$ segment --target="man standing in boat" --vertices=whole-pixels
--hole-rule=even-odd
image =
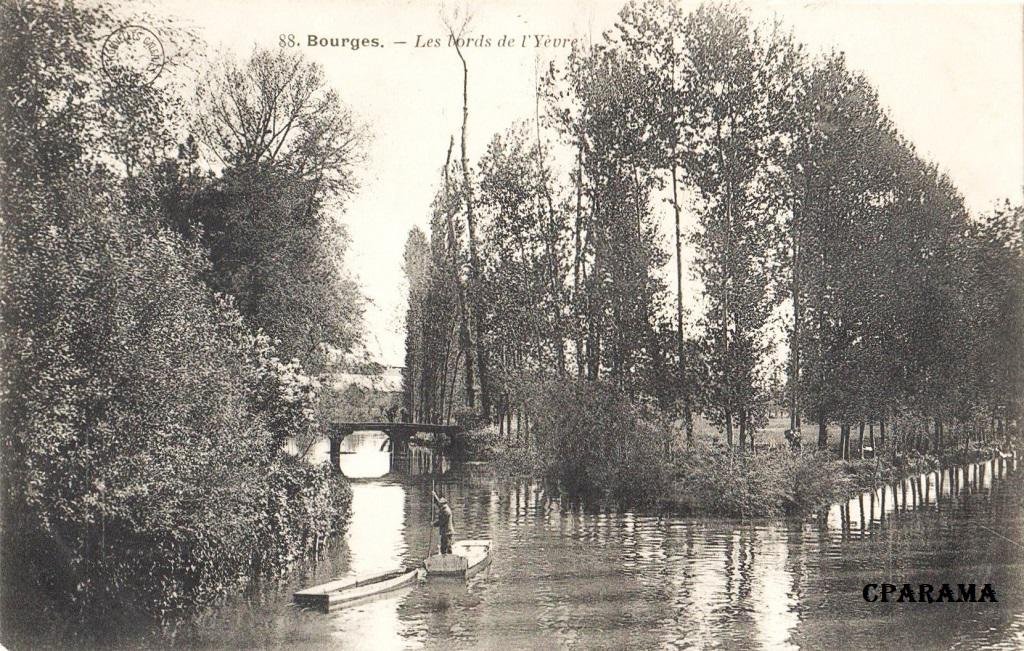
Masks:
[[[432,492],[433,498],[438,503],[438,515],[432,526],[438,526],[440,542],[440,550],[441,554],[451,554],[454,535],[453,514],[450,506],[445,498],[436,496],[438,495]]]

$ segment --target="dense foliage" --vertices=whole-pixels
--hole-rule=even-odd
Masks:
[[[601,382],[594,382],[545,383],[533,389],[534,416],[533,433],[550,477],[558,481],[567,494],[595,498],[610,498],[625,504],[641,504],[654,498],[665,488],[664,463],[665,451],[664,424],[654,420],[655,414],[632,404],[613,384]]]
[[[229,58],[215,63],[198,87],[199,105],[195,118],[198,150],[226,168],[218,178],[205,180],[197,173],[195,156],[179,157],[172,175],[173,187],[165,201],[174,227],[184,234],[196,236],[211,253],[210,285],[237,298],[237,307],[251,325],[271,335],[284,358],[297,358],[310,373],[322,371],[332,350],[349,351],[358,338],[362,303],[357,287],[342,265],[348,236],[337,217],[355,188],[354,167],[359,162],[366,132],[326,82],[321,66],[305,61],[300,54],[259,49],[243,62]]]
[[[677,512],[711,514],[738,517],[769,517],[790,514],[802,515],[827,504],[855,484],[830,454],[819,452],[799,455],[782,448],[768,450],[754,457],[738,453],[725,447],[703,444],[685,452],[674,467],[671,488],[663,497],[663,505]],[[866,483],[862,487],[871,487],[874,483]]]
[[[287,440],[308,441],[321,433],[318,385],[298,360],[282,361],[277,347],[307,349],[306,341],[272,341],[238,306],[242,299],[219,281],[205,222],[182,219],[180,197],[193,196],[202,185],[222,183],[213,173],[167,173],[194,164],[194,141],[183,139],[177,158],[169,156],[183,128],[172,86],[151,85],[136,75],[103,76],[97,55],[102,38],[120,23],[108,7],[31,2],[2,4],[0,70],[5,96],[0,133],[3,213],[0,223],[0,323],[3,333],[0,393],[3,535],[3,611],[21,626],[52,620],[86,621],[98,630],[142,614],[157,618],[195,611],[254,577],[275,575],[345,526],[350,496],[347,485],[335,472],[284,452]],[[179,44],[188,35],[160,23],[160,37]],[[312,285],[324,278],[310,272],[292,283]],[[242,234],[218,232],[219,241]],[[236,204],[231,219],[244,219]],[[333,297],[329,286],[320,301]]]
[[[916,151],[886,114],[869,79],[849,68],[840,52],[813,56],[777,25],[758,25],[738,7],[707,2],[691,9],[666,0],[627,2],[614,28],[551,65],[538,82],[535,118],[495,135],[472,173],[457,177],[449,155],[429,237],[416,235],[411,287],[407,378],[417,378],[416,390],[407,392],[407,411],[440,421],[468,409],[511,439],[540,417],[527,388],[545,379],[608,381],[627,398],[653,403],[681,419],[691,440],[695,414],[720,427],[727,444],[745,449],[766,421],[770,404],[784,400],[797,437],[804,419],[817,423],[819,447],[827,448],[830,426],[839,429],[841,457],[853,457],[852,429],[861,434],[861,449],[880,449],[883,441],[893,453],[952,451],[969,440],[1004,439],[1024,415],[1024,207],[1005,205],[985,215],[970,214],[952,181]],[[658,228],[667,203],[675,219],[675,315],[663,279],[668,256]],[[690,274],[703,286],[700,296],[684,297],[684,241],[696,248]],[[931,431],[929,436],[884,438],[906,418]],[[474,404],[475,379],[486,372],[491,400]],[[445,316],[440,328],[420,327],[431,313]],[[682,229],[683,213],[696,217],[694,227]],[[485,369],[473,348],[487,349]],[[459,326],[470,319],[483,333]],[[615,444],[597,437],[594,446]]]
[[[656,409],[633,402],[610,383],[572,382],[566,383],[545,382],[530,388],[535,417],[531,430],[532,444],[502,436],[495,425],[479,428],[460,438],[454,452],[463,458],[489,461],[499,475],[528,476],[546,479],[557,495],[580,501],[589,508],[618,507],[676,514],[744,518],[768,518],[807,515],[859,491],[870,490],[909,475],[934,471],[944,462],[967,463],[991,458],[996,449],[990,444],[965,441],[943,459],[928,453],[898,453],[914,446],[901,440],[928,436],[912,418],[899,420],[877,457],[843,461],[834,450],[794,450],[784,443],[760,446],[755,454],[708,439],[688,446],[665,435],[667,424]]]

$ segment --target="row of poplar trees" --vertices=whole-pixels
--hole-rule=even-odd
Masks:
[[[824,446],[829,423],[840,425],[842,450],[848,454],[850,426],[908,417],[932,424],[939,445],[948,424],[960,433],[982,421],[999,427],[1020,417],[1024,384],[1024,313],[1021,210],[1008,205],[983,216],[969,214],[957,189],[935,165],[922,159],[887,116],[872,85],[836,52],[814,57],[777,25],[755,25],[744,10],[707,3],[687,13],[669,0],[645,0],[625,5],[613,30],[538,75],[536,115],[494,136],[474,167],[465,154],[468,95],[464,92],[460,160],[453,159],[453,137],[432,211],[430,235],[413,229],[404,251],[409,297],[405,393],[407,418],[444,422],[469,416],[500,422],[528,414],[531,385],[555,377],[610,381],[631,397],[645,399],[682,416],[689,437],[698,412],[722,429],[729,444],[744,444],[765,420],[769,394],[767,378],[780,350],[772,326],[785,323],[785,392],[794,430],[803,417],[816,423]],[[704,288],[700,295],[685,295],[685,276],[694,274]],[[660,222],[675,222],[666,242]],[[460,51],[465,92],[469,73]],[[683,251],[689,246],[697,252],[692,264]]]

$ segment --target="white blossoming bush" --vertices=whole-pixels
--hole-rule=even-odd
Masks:
[[[276,446],[283,447],[290,440],[295,444],[295,448],[302,451],[323,434],[323,420],[320,398],[321,385],[319,380],[306,374],[297,359],[282,361],[277,355],[275,344],[265,333],[249,331],[233,305],[232,296],[216,294],[215,299],[223,315],[223,331],[245,355],[249,372],[248,391],[252,408],[263,416]]]

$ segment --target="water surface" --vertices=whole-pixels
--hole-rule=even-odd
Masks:
[[[258,589],[203,617],[186,642],[205,646],[374,649],[673,648],[781,649],[790,648],[1024,648],[1024,576],[1022,524],[1024,484],[1005,459],[928,474],[856,497],[804,522],[745,522],[615,513],[587,513],[550,498],[537,483],[498,481],[481,465],[455,467],[419,448],[398,459],[381,450],[382,435],[358,434],[346,438],[341,467],[354,481],[350,531],[325,560],[296,573],[290,583]],[[436,541],[429,528],[431,477],[444,472],[432,485],[452,502],[458,538],[490,538],[496,551],[491,568],[466,584],[428,582],[327,616],[293,607],[290,591],[341,576],[418,563]],[[865,583],[993,583],[1000,603],[915,604],[866,603],[861,596]]]

